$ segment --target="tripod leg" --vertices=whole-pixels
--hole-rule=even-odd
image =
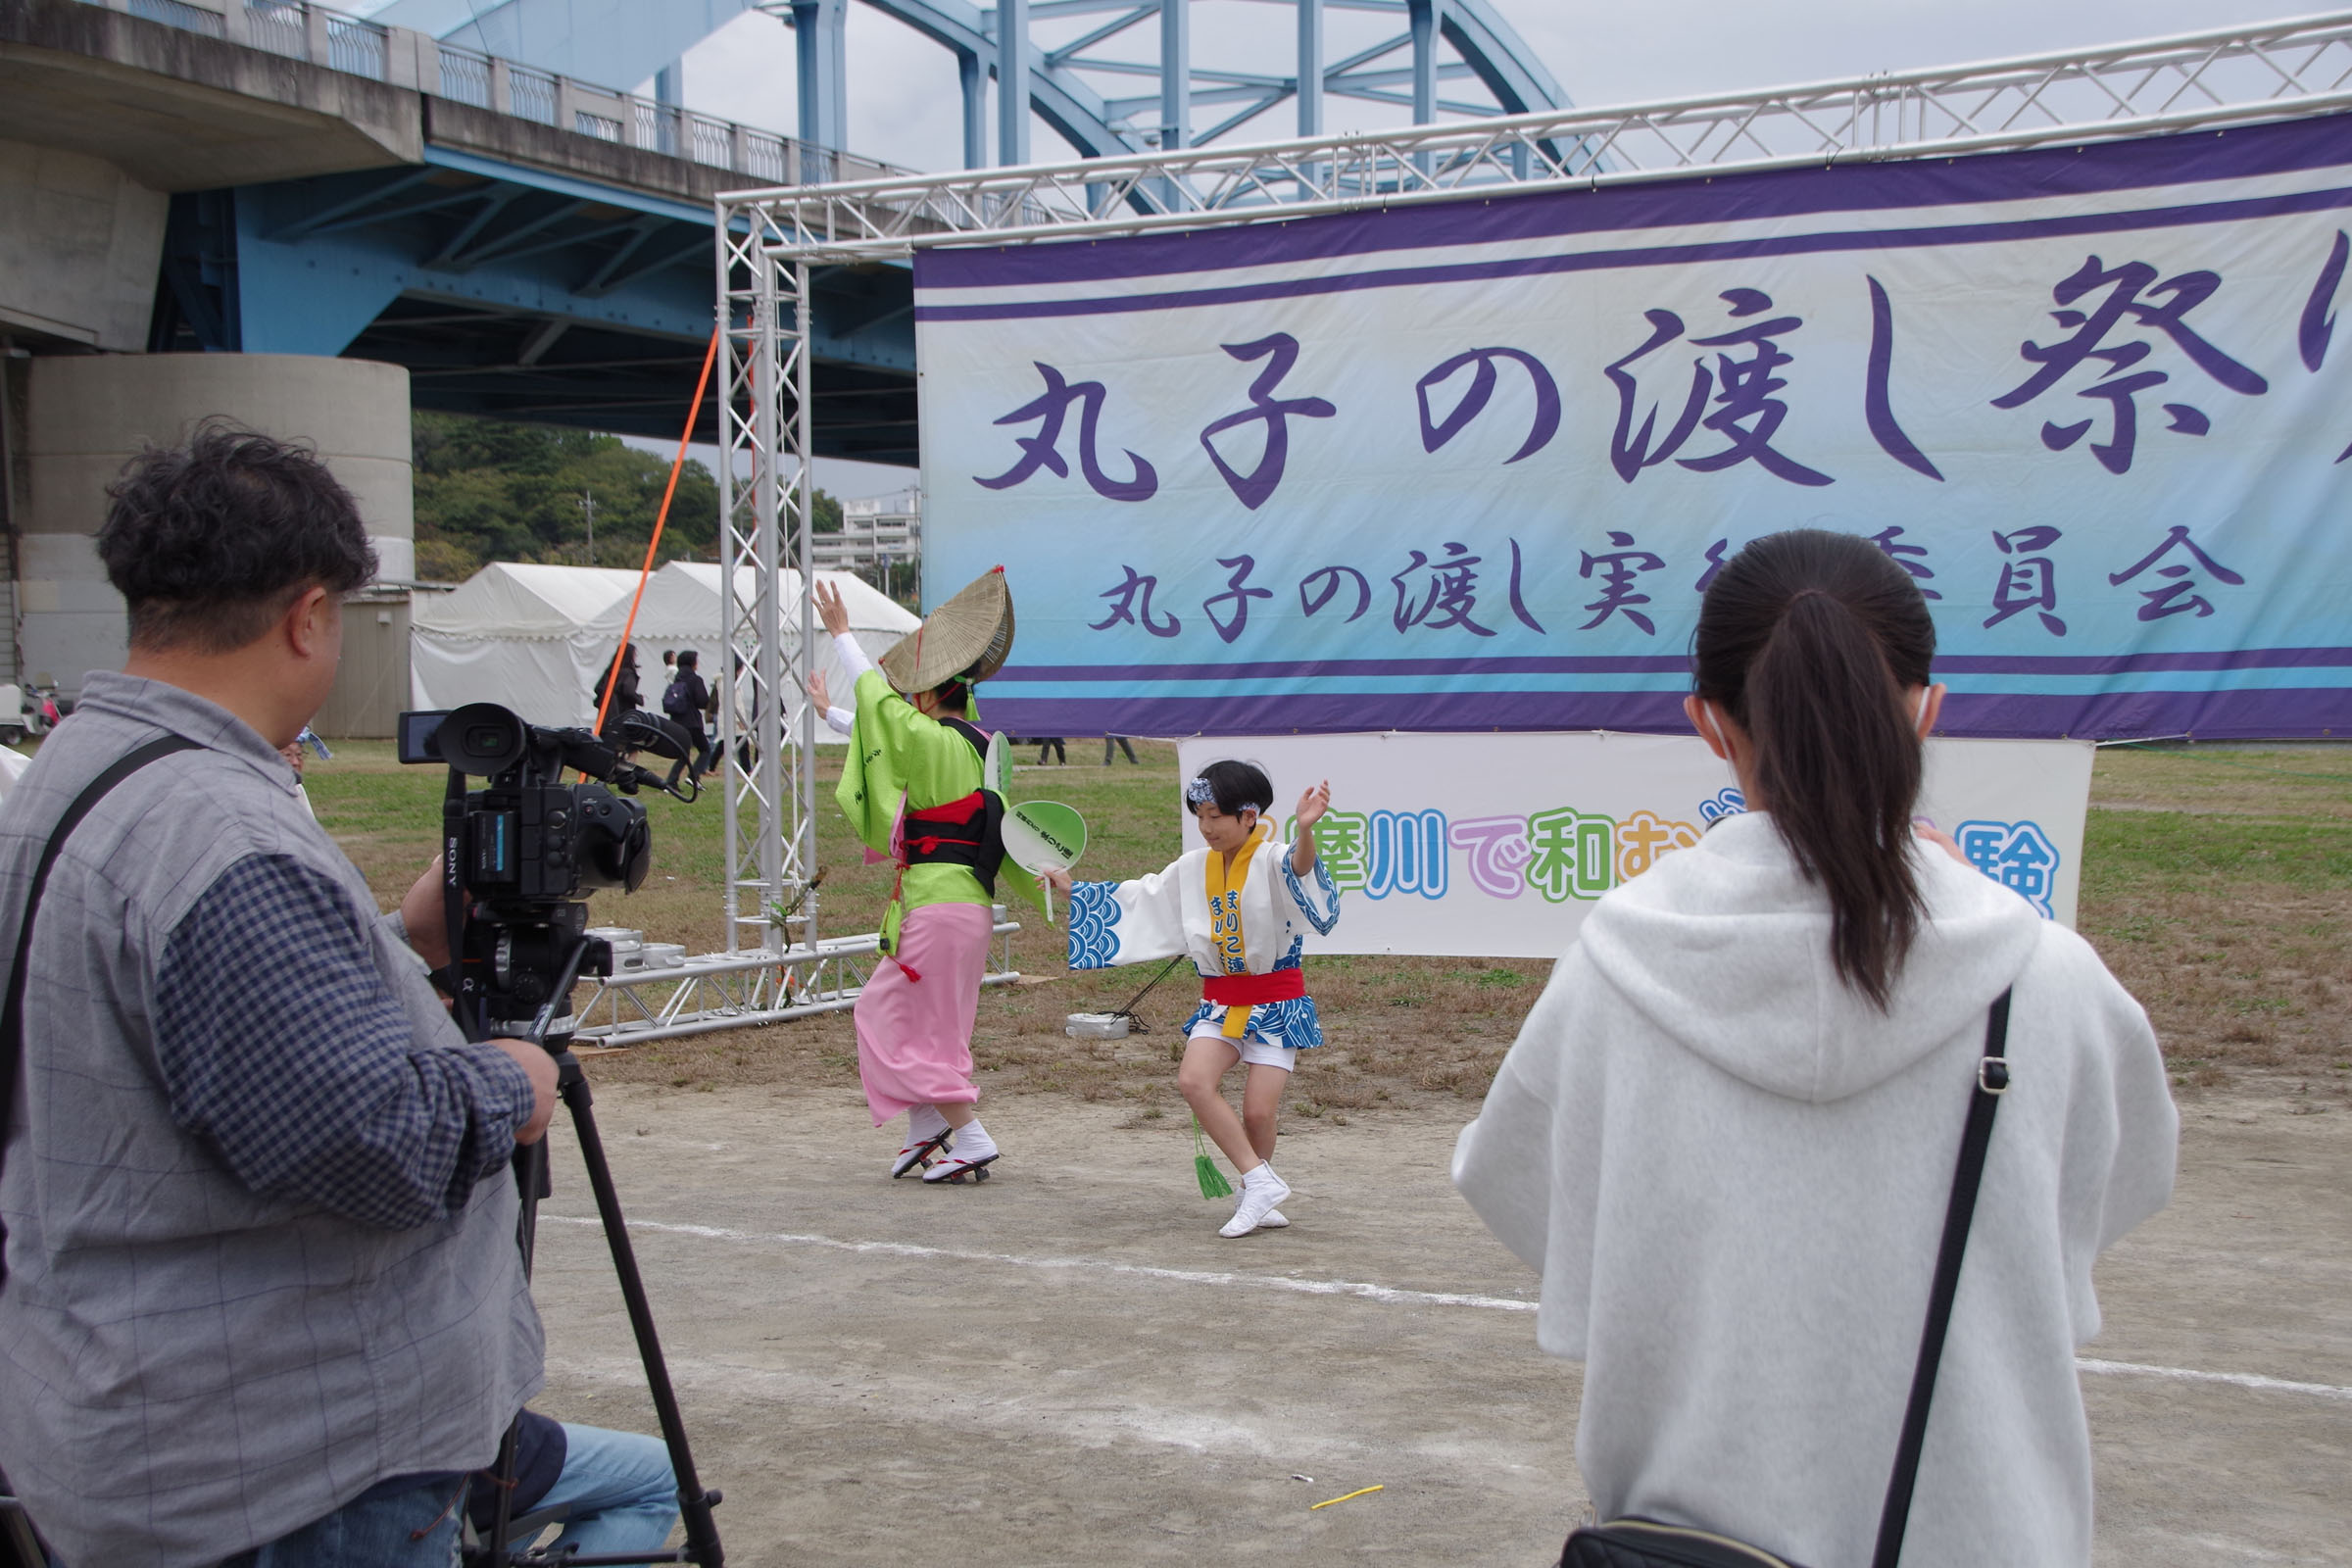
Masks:
[[[560,1093],[571,1116],[605,1233],[679,1490],[680,1510],[687,1538],[683,1559],[714,1568],[723,1563],[723,1551],[710,1510],[720,1494],[704,1491],[694,1468],[689,1444],[592,1107],[592,1096],[577,1059],[566,1048],[557,1054]]]
[[[547,1194],[549,1171],[546,1140],[517,1149],[513,1162],[520,1200],[517,1240],[525,1278],[530,1278],[535,1256],[535,1231],[538,1202]],[[485,1543],[483,1560],[494,1568],[503,1568],[508,1559],[512,1525],[512,1507],[518,1459],[517,1443],[520,1418],[519,1412],[506,1431],[492,1474],[497,1491],[492,1528]]]

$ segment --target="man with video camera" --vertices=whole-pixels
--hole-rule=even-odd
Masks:
[[[368,883],[304,809],[279,753],[328,697],[341,650],[341,596],[371,579],[375,564],[352,499],[314,456],[267,437],[208,424],[184,450],[147,452],[118,483],[97,549],[129,609],[130,655],[122,673],[92,673],[79,711],[48,740],[0,815],[0,961],[9,965],[0,1059],[0,1471],[68,1568],[454,1564],[468,1473],[491,1465],[508,1423],[541,1384],[542,1335],[516,1250],[515,1146],[541,1138],[555,1105],[556,1064],[541,1048],[518,1039],[466,1044],[427,981],[427,962],[446,961],[437,878],[428,872],[396,915],[378,916]],[[614,1460],[611,1446],[574,1441],[556,1466],[575,1523],[600,1495],[580,1468]]]

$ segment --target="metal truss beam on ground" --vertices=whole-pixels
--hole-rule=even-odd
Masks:
[[[719,197],[721,227],[748,219],[784,264],[901,257],[933,245],[1014,243],[1295,219],[1324,213],[1519,190],[1572,188],[1782,168],[1956,155],[2205,128],[2352,109],[2352,12],[2087,50],[1622,108],[1529,114],[1466,124],[1127,156],[945,175],[872,179],[809,189],[736,192]]]
[[[578,1041],[613,1047],[789,1020],[852,1007],[879,957],[877,937],[870,934],[792,947],[785,951],[698,956],[665,968],[625,971],[598,982],[590,1000],[575,1012]],[[1006,985],[1022,978],[1011,966],[1009,935],[1020,928],[998,908],[991,963],[981,985]]]

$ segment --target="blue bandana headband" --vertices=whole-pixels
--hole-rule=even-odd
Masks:
[[[1212,802],[1214,793],[1209,781],[1204,777],[1198,776],[1188,782],[1185,791],[1185,799],[1189,805],[1196,808]]]

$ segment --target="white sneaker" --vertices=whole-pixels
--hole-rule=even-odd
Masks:
[[[1258,1228],[1279,1203],[1291,1195],[1292,1190],[1279,1176],[1272,1173],[1270,1165],[1262,1165],[1249,1174],[1255,1175],[1262,1170],[1265,1174],[1264,1181],[1252,1182],[1245,1177],[1242,1193],[1232,1219],[1220,1229],[1220,1235],[1227,1238],[1240,1238]]]

